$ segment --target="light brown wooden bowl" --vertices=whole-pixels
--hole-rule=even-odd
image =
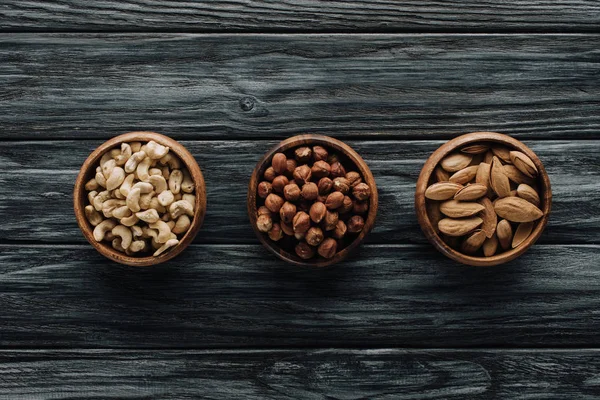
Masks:
[[[193,156],[186,148],[176,141],[166,136],[153,132],[139,131],[126,133],[113,138],[102,144],[88,156],[81,168],[75,183],[74,192],[74,209],[77,222],[86,239],[99,253],[116,262],[132,266],[144,266],[157,265],[173,258],[179,254],[192,242],[202,225],[206,211],[206,191],[204,179],[201,171]],[[195,213],[189,229],[180,241],[179,244],[157,257],[152,256],[138,257],[129,256],[114,249],[107,242],[97,242],[93,236],[93,227],[85,216],[84,209],[87,204],[87,192],[84,187],[86,182],[95,176],[95,171],[99,161],[103,154],[112,149],[118,147],[125,142],[147,142],[151,140],[169,147],[171,152],[175,153],[187,168],[195,184],[195,194],[196,198]]]
[[[529,249],[541,235],[547,224],[551,208],[552,197],[550,181],[543,164],[534,152],[521,142],[507,135],[493,132],[475,132],[460,136],[442,145],[428,159],[422,169],[416,185],[415,200],[415,209],[419,223],[426,237],[441,253],[450,258],[461,263],[473,266],[491,266],[501,264],[513,260]],[[490,257],[479,257],[464,254],[452,248],[443,241],[434,229],[426,211],[426,204],[425,191],[429,184],[432,173],[441,160],[449,154],[465,146],[477,142],[491,142],[501,144],[519,151],[527,155],[534,163],[538,170],[538,181],[540,192],[540,208],[545,215],[537,223],[529,237],[518,247]]]
[[[345,259],[353,249],[359,245],[374,226],[378,205],[378,194],[375,180],[369,168],[363,159],[349,146],[343,142],[327,136],[308,134],[291,137],[283,141],[269,151],[265,155],[258,163],[251,177],[248,189],[247,205],[250,222],[260,242],[270,251],[281,259],[290,263],[301,266],[314,267],[324,267],[333,265]],[[319,145],[327,149],[333,149],[344,160],[346,166],[353,164],[355,168],[362,176],[364,182],[371,188],[371,193],[368,213],[365,219],[365,224],[363,229],[352,242],[330,259],[325,259],[317,255],[313,259],[307,260],[302,259],[292,252],[287,251],[271,240],[266,234],[259,231],[256,226],[257,216],[257,188],[265,171],[271,164],[272,157],[275,153],[282,152],[301,146],[314,146]]]

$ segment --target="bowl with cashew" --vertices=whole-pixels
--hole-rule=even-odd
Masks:
[[[169,137],[153,132],[130,132],[108,140],[91,153],[84,163],[75,182],[74,193],[74,209],[78,224],[88,242],[102,254],[113,261],[132,266],[146,266],[159,264],[175,257],[191,243],[202,225],[206,210],[206,190],[202,173],[195,159],[184,146]]]

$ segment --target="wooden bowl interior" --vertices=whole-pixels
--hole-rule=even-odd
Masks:
[[[91,153],[84,163],[76,180],[74,191],[74,205],[75,215],[79,226],[88,242],[103,255],[112,260],[124,264],[134,266],[146,266],[159,264],[173,258],[183,251],[193,240],[202,225],[206,210],[206,193],[205,184],[201,170],[194,158],[185,147],[169,137],[152,132],[131,132],[112,138],[104,143]],[[176,246],[157,257],[151,256],[133,257],[113,249],[111,245],[106,242],[97,242],[93,236],[93,227],[85,216],[84,208],[88,203],[85,183],[94,177],[96,168],[101,157],[108,151],[119,146],[125,142],[147,142],[151,140],[169,147],[171,152],[176,154],[189,171],[195,184],[196,201],[195,206],[195,214],[189,229]]]
[[[464,264],[475,266],[492,266],[511,261],[522,254],[538,240],[547,224],[551,207],[552,196],[549,178],[543,164],[534,152],[521,142],[507,135],[493,132],[475,132],[460,136],[444,144],[433,153],[425,164],[418,179],[415,195],[415,206],[418,219],[422,229],[429,241],[442,253],[448,257]],[[431,182],[433,171],[443,158],[467,145],[481,142],[490,142],[504,145],[522,152],[532,159],[539,171],[538,182],[540,193],[540,209],[544,212],[544,216],[538,221],[529,237],[517,248],[508,250],[490,257],[474,256],[464,254],[447,245],[436,232],[433,227],[426,210],[425,190]]]
[[[315,135],[298,135],[285,140],[266,153],[255,168],[250,181],[248,191],[248,212],[251,224],[258,238],[265,247],[281,259],[296,265],[315,267],[323,267],[332,265],[345,259],[352,250],[362,242],[365,237],[374,226],[378,204],[378,195],[375,180],[370,170],[364,161],[351,147],[340,141],[327,136]],[[262,180],[265,170],[270,166],[273,155],[279,152],[286,153],[290,150],[302,146],[311,146],[321,145],[331,153],[335,151],[348,172],[353,169],[360,173],[364,181],[371,189],[371,196],[369,200],[369,210],[365,220],[365,225],[362,231],[347,243],[346,247],[330,259],[325,259],[317,255],[314,259],[306,260],[302,259],[293,252],[293,247],[282,245],[269,239],[267,235],[259,231],[256,226],[258,203],[264,204],[263,199],[257,198],[257,186]]]

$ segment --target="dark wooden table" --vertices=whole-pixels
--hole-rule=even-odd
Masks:
[[[69,0],[47,1],[2,0],[0,12],[0,399],[112,398],[117,399],[207,398],[220,399],[467,399],[478,398],[543,399],[600,398],[600,3],[591,0],[498,2],[469,0],[441,2],[337,1],[247,1]],[[414,184],[424,160],[445,140],[475,130],[493,130],[513,135],[532,147],[546,165],[554,190],[553,212],[543,239],[523,257],[504,266],[486,269],[462,267],[436,253],[421,234],[413,209]],[[73,216],[71,192],[78,169],[90,151],[106,139],[129,130],[155,130],[182,141],[197,158],[208,184],[208,212],[202,232],[182,256],[158,268],[136,269],[108,262],[84,241]],[[322,133],[348,141],[371,166],[380,190],[380,211],[375,231],[355,255],[334,270],[301,271],[277,260],[259,245],[248,223],[245,204],[246,186],[254,164],[276,141],[300,133]]]

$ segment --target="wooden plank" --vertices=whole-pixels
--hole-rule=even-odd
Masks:
[[[179,257],[157,268],[132,268],[110,263],[87,245],[0,246],[0,307],[3,311],[0,327],[0,347],[194,348],[303,346],[376,347],[508,347],[599,346],[600,271],[597,267],[600,245],[537,245],[518,260],[497,268],[475,268],[461,267],[437,253],[429,246],[405,245],[365,245],[347,261],[333,269],[307,270],[285,264],[257,245],[192,245]]]
[[[72,188],[79,168],[89,153],[99,145],[100,141],[55,141],[51,142],[0,142],[0,164],[8,171],[0,176],[0,209],[3,215],[3,222],[0,226],[0,241],[83,243],[84,239],[76,224],[72,209]],[[597,155],[600,151],[600,140],[580,141],[526,141],[546,165],[553,186],[554,198],[552,214],[549,225],[541,241],[545,243],[600,243],[600,166],[597,162]],[[208,207],[204,225],[197,238],[196,243],[258,243],[247,218],[246,203],[247,186],[251,172],[262,155],[277,142],[271,141],[182,141],[198,161],[205,175],[208,197]],[[414,213],[414,189],[419,172],[426,159],[443,142],[437,141],[351,141],[347,142],[360,153],[370,166],[378,184],[380,205],[376,227],[369,237],[370,243],[425,243]]]
[[[564,2],[549,2],[537,0],[529,0],[507,3],[499,2],[467,0],[447,2],[425,2],[415,1],[391,2],[380,0],[334,1],[298,0],[279,2],[261,0],[249,2],[239,0],[202,2],[187,0],[182,0],[175,3],[150,0],[106,0],[100,3],[81,0],[62,0],[57,3],[37,0],[4,0],[0,12],[0,27],[5,30],[145,31],[160,30],[219,32],[292,31],[380,32],[399,31],[558,31],[562,32],[585,31],[596,31],[600,20],[600,8],[597,2],[589,0],[572,0]]]
[[[12,399],[52,398],[155,399],[171,398],[186,399],[198,398],[233,399],[453,399],[490,398],[531,399],[597,399],[600,366],[598,350],[546,351],[477,350],[465,351],[441,350],[407,350],[385,349],[378,350],[329,349],[325,350],[201,351],[38,350],[0,351],[0,396]]]
[[[0,37],[0,83],[4,89],[0,99],[0,138],[106,138],[130,130],[154,130],[179,138],[283,138],[300,133],[322,133],[341,137],[448,138],[468,131],[493,130],[528,138],[598,138],[600,127],[600,82],[597,77],[600,58],[599,35],[297,35],[191,35],[165,34],[11,34]]]

